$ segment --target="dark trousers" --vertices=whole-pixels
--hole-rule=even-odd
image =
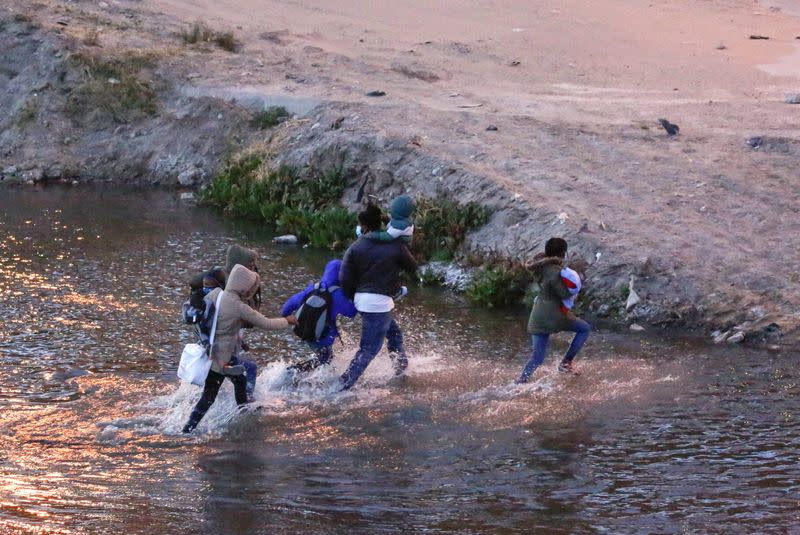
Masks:
[[[209,370],[202,395],[200,399],[193,410],[187,423],[183,428],[183,432],[190,432],[196,427],[207,412],[217,397],[220,388],[226,377],[212,370]],[[234,384],[235,397],[237,404],[240,405],[247,403],[247,381],[244,374],[237,376],[226,376]]]
[[[392,312],[378,313],[361,312],[362,320],[362,327],[360,348],[345,372],[341,377],[342,389],[346,390],[352,387],[380,350],[385,339],[392,359],[396,374],[402,374],[408,366],[408,362],[403,343],[403,333],[395,320]]]
[[[550,334],[537,334],[532,336],[532,344],[533,348],[531,357],[524,368],[522,374],[516,383],[524,383],[528,381],[533,373],[543,362],[546,356]],[[587,340],[591,331],[591,327],[589,323],[581,319],[575,319],[566,330],[576,333],[567,351],[562,360],[562,364],[570,364]]]
[[[257,377],[257,364],[253,361],[234,355],[228,365],[235,365],[239,364],[244,365],[247,390],[247,393],[251,399],[254,394]]]

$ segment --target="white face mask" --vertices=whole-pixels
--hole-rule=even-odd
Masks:
[[[361,237],[362,235],[362,229],[361,225],[357,225],[356,230],[355,228],[355,233],[357,237]]]

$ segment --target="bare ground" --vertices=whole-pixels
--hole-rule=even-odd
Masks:
[[[13,2],[10,9],[28,13],[47,29],[85,40],[87,30],[97,29],[100,49],[143,48],[155,50],[186,95],[234,98],[245,105],[284,104],[300,116],[272,137],[275,150],[325,145],[366,141],[383,171],[392,172],[391,161],[379,154],[384,139],[399,162],[414,153],[416,177],[390,187],[423,188],[431,181],[515,214],[500,218],[472,239],[473,246],[495,247],[525,257],[551,235],[565,234],[581,256],[590,261],[589,282],[605,289],[596,295],[608,298],[634,273],[640,278],[641,318],[699,324],[710,330],[737,328],[759,340],[765,327],[778,325],[785,344],[798,342],[800,319],[798,164],[800,160],[800,107],[783,103],[785,94],[800,91],[800,20],[788,14],[792,2],[759,3],[728,0],[606,0],[553,2],[456,0],[388,2],[363,0],[207,1]],[[238,53],[227,53],[209,44],[186,46],[175,34],[198,19],[214,29],[233,31],[242,46]],[[662,116],[681,126],[681,134],[669,138],[655,120]],[[744,142],[755,135],[763,138],[755,149]],[[364,96],[373,89],[387,92],[382,98]],[[341,116],[340,129],[328,127]]]

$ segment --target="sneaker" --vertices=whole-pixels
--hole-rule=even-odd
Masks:
[[[558,371],[561,373],[570,374],[575,376],[580,375],[578,371],[575,368],[572,362],[561,362],[558,367]]]
[[[245,367],[240,364],[234,365],[224,366],[222,370],[222,374],[226,376],[237,376],[241,375],[245,373]]]

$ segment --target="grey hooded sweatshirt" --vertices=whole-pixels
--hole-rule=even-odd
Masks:
[[[212,370],[221,374],[222,367],[228,364],[234,354],[238,343],[239,331],[246,323],[263,330],[275,330],[287,328],[289,324],[285,318],[267,318],[249,306],[247,302],[259,287],[260,281],[258,274],[249,270],[243,266],[237,264],[232,269],[229,275],[225,290],[217,288],[204,298],[214,303],[221,291],[222,295],[219,308],[219,314],[214,343],[211,350],[212,364]]]

